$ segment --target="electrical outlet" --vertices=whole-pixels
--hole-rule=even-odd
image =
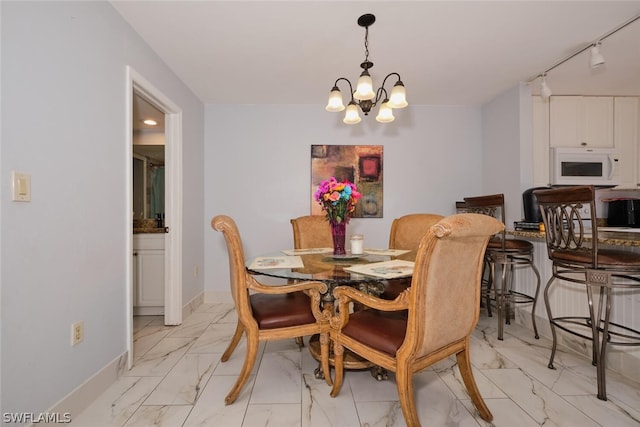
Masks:
[[[83,341],[84,335],[84,328],[83,321],[78,321],[80,322],[76,322],[71,325],[71,346],[74,346],[79,343]]]

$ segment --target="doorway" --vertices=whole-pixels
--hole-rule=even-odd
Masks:
[[[168,231],[162,234],[164,242],[164,325],[178,325],[182,323],[182,196],[181,190],[182,186],[182,116],[180,108],[132,68],[127,67],[127,157],[128,166],[126,198],[127,235],[129,236],[127,247],[127,307],[126,312],[128,363],[128,368],[132,368],[134,351],[133,340],[133,304],[134,300],[133,285],[133,221],[135,214],[133,191],[133,145],[134,125],[133,120],[134,103],[136,99],[142,99],[164,115],[164,164],[167,168],[163,170],[164,180],[164,217],[162,226]],[[149,210],[141,215],[150,214],[152,204],[145,201],[137,205]],[[158,203],[154,205],[157,212]]]

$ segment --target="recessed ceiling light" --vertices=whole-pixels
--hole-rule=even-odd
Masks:
[[[147,119],[142,122],[147,125],[153,126],[157,125],[157,122],[155,120],[149,119]]]

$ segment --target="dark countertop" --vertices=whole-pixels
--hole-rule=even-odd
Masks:
[[[133,230],[133,234],[142,234],[146,233],[148,234],[165,233],[165,228],[159,228],[155,227],[151,228],[152,227],[144,228],[135,228],[134,226]]]
[[[618,246],[640,247],[640,233],[630,232],[598,231],[598,240],[599,244],[604,244]],[[507,230],[505,234],[523,238],[544,240],[545,236],[544,232],[532,231]],[[590,236],[585,238],[586,242],[591,240]]]

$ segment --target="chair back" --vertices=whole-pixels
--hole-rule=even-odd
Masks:
[[[420,213],[416,214],[410,214],[394,219],[391,226],[389,240],[389,249],[401,249],[416,250],[422,239],[433,225],[445,217],[441,215],[426,213]]]
[[[469,197],[465,197],[463,206],[464,212],[487,215],[496,218],[504,224],[505,217],[504,194],[494,194],[492,195]],[[505,249],[505,230],[503,229],[499,235],[494,237],[501,239],[503,252]],[[455,205],[458,209],[458,204]]]
[[[232,218],[226,215],[218,215],[213,218],[211,222],[212,228],[223,233],[226,242],[229,260],[230,283],[231,291],[238,314],[238,316],[251,316],[251,309],[249,301],[249,295],[247,279],[248,274],[245,267],[245,259],[243,250],[243,246],[239,231],[235,222]]]
[[[397,353],[425,355],[465,338],[472,332],[478,321],[480,302],[480,282],[482,273],[484,254],[489,238],[504,229],[504,224],[491,216],[469,213],[463,213],[446,217],[432,227],[420,243],[415,263],[411,286],[406,339]]]
[[[575,186],[544,190],[533,191],[541,211],[545,232],[545,236],[549,258],[557,262],[569,264],[584,263],[584,259],[590,259],[590,268],[596,268],[598,264],[598,253],[597,228],[595,202],[595,190],[593,186]],[[587,236],[591,237],[591,243],[586,242]],[[585,220],[589,220],[590,224],[585,224]],[[588,207],[589,215],[585,212]],[[578,258],[574,253],[579,253]]]
[[[294,249],[301,249],[333,247],[333,243],[330,226],[325,216],[315,215],[303,216],[291,220],[293,231]]]

